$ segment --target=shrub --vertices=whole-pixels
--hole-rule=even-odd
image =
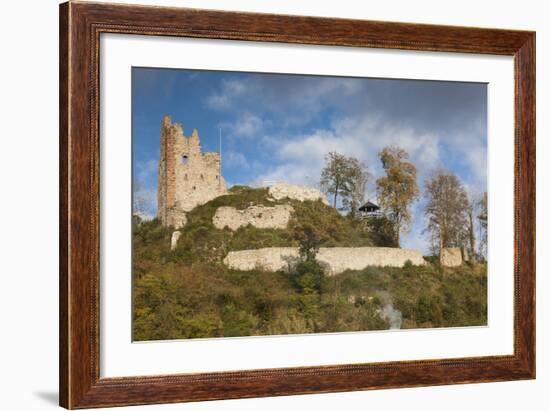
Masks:
[[[437,327],[441,326],[443,318],[442,307],[441,299],[437,296],[431,295],[421,295],[418,299],[417,304],[415,310],[415,315],[417,324],[431,323],[432,326]]]
[[[411,260],[409,259],[407,259],[404,264],[402,268],[409,269],[413,268],[413,264]]]
[[[433,265],[415,266],[407,262],[404,268],[368,267],[362,270],[349,270],[336,276],[326,277],[314,257],[319,246],[354,246],[380,245],[364,225],[343,216],[321,202],[284,200],[295,208],[295,212],[287,229],[268,230],[247,226],[235,231],[215,229],[211,221],[216,208],[223,205],[245,208],[253,204],[275,205],[281,202],[267,200],[267,190],[233,186],[228,194],[196,208],[188,214],[188,223],[183,229],[176,250],[170,251],[171,229],[164,228],[158,220],[144,221],[138,218],[133,219],[133,335],[135,340],[148,340],[232,336],[387,329],[390,325],[380,315],[380,310],[389,302],[402,313],[403,327],[483,325],[487,323],[487,289],[486,264],[449,268],[441,269],[435,257],[429,258]],[[293,273],[272,273],[256,270],[245,272],[231,270],[220,264],[223,257],[231,250],[290,245],[302,245],[304,258]]]

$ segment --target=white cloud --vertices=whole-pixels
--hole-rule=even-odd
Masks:
[[[213,109],[220,110],[227,109],[230,105],[230,101],[228,97],[228,96],[220,94],[213,94],[209,96],[208,96],[205,101],[207,106]]]
[[[243,94],[246,90],[246,84],[244,81],[238,80],[225,80],[223,86],[225,91],[233,95],[239,95]]]
[[[305,166],[291,163],[287,163],[276,167],[266,173],[262,174],[258,177],[257,181],[263,182],[267,181],[274,182],[288,182],[296,184],[302,184],[314,187],[318,187],[319,179],[318,174],[315,169],[311,169]],[[319,166],[318,170],[320,170]]]
[[[249,139],[253,138],[259,141],[269,142],[269,138],[264,135],[265,128],[269,126],[270,122],[265,122],[262,118],[247,111],[244,111],[234,118],[236,119],[231,122],[222,122],[217,125],[223,130],[224,141],[226,138],[233,139],[238,138]]]
[[[250,165],[248,161],[245,156],[241,153],[233,151],[229,151],[225,153],[223,153],[223,159],[222,157],[223,165],[228,167],[235,168],[249,169]]]
[[[474,183],[478,183],[478,187],[483,187],[484,191],[486,189],[487,173],[487,151],[486,147],[479,144],[469,144],[466,154],[469,164],[471,170],[473,171],[475,179]]]
[[[291,138],[286,138],[273,139],[272,146],[280,164],[260,177],[264,179],[276,179],[284,177],[287,181],[298,183],[318,182],[321,170],[324,164],[326,154],[331,151],[335,151],[356,157],[367,165],[369,170],[373,175],[371,183],[382,174],[381,166],[378,157],[378,153],[383,147],[394,144],[404,148],[410,155],[411,161],[417,165],[421,177],[428,167],[439,165],[440,161],[439,139],[435,135],[419,133],[411,128],[387,125],[375,118],[346,118],[335,121],[330,129],[317,130],[308,135]]]
[[[230,134],[240,137],[256,137],[263,127],[263,122],[261,118],[248,112],[243,112],[239,117],[234,123],[227,125]]]
[[[141,182],[145,182],[153,176],[155,176],[158,171],[158,159],[152,159],[136,163],[136,176]]]
[[[242,110],[244,106],[250,110],[254,110],[261,106],[262,110],[272,113],[285,113],[281,118],[281,126],[297,126],[305,124],[326,107],[327,102],[346,100],[353,96],[359,95],[365,91],[365,84],[357,79],[310,77],[297,76],[292,79],[275,76],[261,76],[249,77],[246,82],[241,79],[224,80],[218,90],[205,97],[206,106],[212,109],[228,111],[234,109]]]
[[[213,93],[206,97],[205,102],[208,107],[212,109],[219,110],[224,110],[228,109],[232,107],[233,100],[237,97],[245,93],[247,89],[245,82],[240,80],[226,80],[222,82],[221,90],[217,93]]]

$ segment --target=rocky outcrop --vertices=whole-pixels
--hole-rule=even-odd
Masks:
[[[279,183],[274,185],[269,188],[269,195],[277,200],[281,200],[286,198],[301,201],[314,201],[321,200],[324,204],[329,205],[329,204],[324,194],[320,191],[314,188],[300,185],[293,185],[285,183]]]
[[[466,248],[452,247],[448,247],[450,248],[445,248],[441,249],[440,256],[440,265],[447,267],[453,267],[460,266],[463,262],[468,261],[468,253]]]
[[[249,224],[255,227],[265,229],[282,229],[286,228],[294,210],[292,206],[288,205],[276,205],[271,207],[261,206],[251,206],[243,210],[239,210],[233,207],[222,206],[217,209],[213,219],[214,226],[218,229],[222,229],[226,227],[234,231],[241,227]]]
[[[424,265],[425,261],[419,251],[411,249],[380,247],[335,247],[331,248],[320,248],[316,258],[323,267],[327,275],[335,275],[347,270],[361,270],[368,266],[380,266],[403,267],[408,260],[415,265]],[[280,247],[276,248],[265,248],[254,250],[233,251],[228,253],[223,263],[232,269],[246,271],[260,268],[266,271],[289,271],[299,260],[299,252],[297,247]]]
[[[171,240],[171,250],[173,250],[177,247],[177,243],[181,235],[181,232],[179,231],[175,231],[172,233]]]

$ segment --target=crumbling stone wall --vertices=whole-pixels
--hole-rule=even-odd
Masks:
[[[164,222],[161,218],[161,222],[166,226],[170,226],[178,229],[184,226],[187,222],[187,217],[185,211],[181,210],[175,206],[165,211],[165,217]],[[159,218],[160,220],[160,215]]]
[[[316,258],[323,267],[328,275],[335,275],[349,269],[354,270],[359,270],[369,266],[380,266],[403,267],[408,260],[415,265],[424,265],[425,261],[419,251],[412,249],[381,247],[329,247],[320,249]],[[299,252],[297,247],[276,247],[253,250],[231,251],[222,262],[230,268],[245,271],[261,268],[267,271],[290,270],[299,260]]]
[[[183,133],[183,129],[181,123],[172,123],[170,116],[164,116],[161,126],[161,134],[160,155],[158,179],[158,217],[163,225],[178,228],[186,223],[185,213],[197,206],[205,203],[227,192],[226,185],[220,170],[220,158],[219,153],[212,152],[202,153],[198,133],[195,129],[190,137],[186,137]]]
[[[279,183],[274,185],[269,188],[269,195],[275,199],[279,200],[287,198],[296,200],[301,201],[314,201],[321,200],[324,204],[329,205],[329,204],[324,194],[320,191],[314,188],[305,186],[288,184],[286,183]]]
[[[265,229],[282,229],[286,228],[294,210],[292,206],[288,205],[276,205],[272,207],[260,206],[251,206],[242,210],[237,210],[236,208],[224,206],[217,209],[213,219],[214,226],[218,229],[223,229],[225,226],[234,231],[240,227],[250,224],[255,227]]]

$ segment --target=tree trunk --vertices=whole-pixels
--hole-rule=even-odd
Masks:
[[[399,248],[400,248],[400,225],[398,222],[395,226],[395,233],[396,247]]]
[[[475,236],[473,218],[473,211],[469,209],[468,217],[469,215],[469,227],[470,247],[470,258],[473,259],[475,254]]]
[[[392,222],[392,228],[394,232],[395,247],[400,248],[400,234],[401,218],[399,213],[398,212],[394,214],[394,218]]]

